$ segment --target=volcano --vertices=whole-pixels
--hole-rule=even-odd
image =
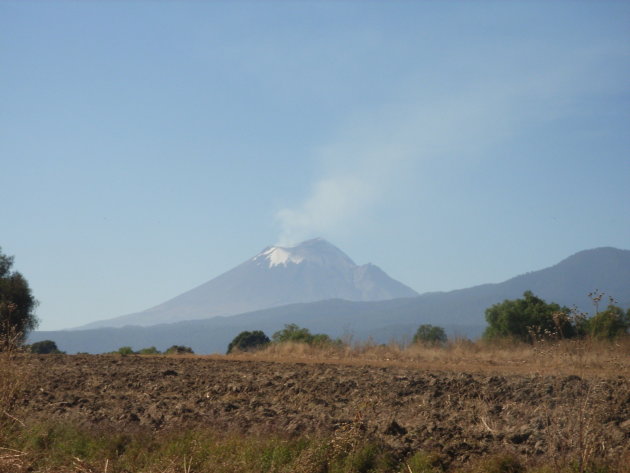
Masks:
[[[216,316],[228,316],[295,303],[303,303],[334,299],[353,301],[376,301],[418,296],[414,290],[392,278],[374,264],[358,265],[341,250],[323,239],[318,238],[306,241],[294,247],[271,246],[229,271],[197,287],[158,305],[143,311],[114,318],[94,322],[78,328],[85,329],[105,327],[121,327],[129,325],[146,326],[190,320],[204,319]]]

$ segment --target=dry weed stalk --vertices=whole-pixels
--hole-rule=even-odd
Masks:
[[[621,457],[629,452],[617,451],[610,447],[616,443],[611,438],[615,433],[614,422],[610,419],[611,403],[624,401],[624,393],[615,393],[604,382],[586,381],[577,376],[570,376],[557,382],[553,387],[555,391],[568,391],[572,396],[555,396],[551,405],[542,406],[545,416],[545,434],[554,466],[558,472],[571,466],[579,473],[585,473],[592,470],[597,463],[613,464],[623,461]]]
[[[0,447],[0,472],[9,472],[13,473],[23,471],[26,469],[24,460],[27,454],[28,453],[18,450],[4,447]]]
[[[342,424],[331,439],[329,444],[330,450],[329,450],[331,458],[348,453],[354,450],[365,440],[367,431],[367,426],[361,413],[357,412],[353,421]]]
[[[28,372],[21,348],[17,341],[22,339],[19,335],[9,332],[0,345],[3,348],[0,352],[0,425],[8,420],[22,424],[22,423],[12,412],[15,406],[27,384]]]
[[[192,468],[193,463],[193,459],[192,454],[189,460],[186,455],[184,455],[183,462],[183,472],[186,473],[190,473]]]
[[[17,405],[28,383],[29,371],[21,346],[22,335],[12,330],[5,330],[0,341],[0,472],[9,471],[14,472],[23,471],[26,467],[26,453],[6,446],[10,436],[16,427],[21,428],[25,427],[17,412]]]

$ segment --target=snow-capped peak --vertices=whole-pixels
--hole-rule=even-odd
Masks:
[[[258,260],[260,256],[264,257],[268,262],[270,268],[281,265],[285,266],[289,263],[299,264],[305,259],[298,255],[292,253],[285,248],[279,247],[272,247],[262,253],[254,259]]]
[[[315,239],[308,240],[293,247],[285,247],[277,246],[269,247],[252,259],[260,265],[266,265],[270,268],[277,266],[282,266],[286,267],[290,264],[298,264],[306,262],[322,266],[333,265],[348,268],[353,268],[357,266],[350,258],[337,248],[319,237]]]
[[[240,314],[291,304],[337,299],[356,301],[384,300],[401,297],[411,297],[417,295],[413,290],[394,280],[373,265],[357,266],[344,252],[323,239],[312,239],[295,246],[269,246],[252,258],[207,282],[159,305],[141,312],[94,324],[90,328],[110,326],[121,327],[128,325],[149,325]]]

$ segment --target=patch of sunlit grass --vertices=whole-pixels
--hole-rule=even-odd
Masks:
[[[311,362],[386,365],[412,367],[423,369],[469,372],[495,372],[505,374],[557,374],[587,376],[607,376],[630,375],[630,336],[611,341],[590,339],[543,341],[532,344],[512,340],[484,341],[471,341],[467,339],[457,339],[441,345],[405,344],[393,341],[387,344],[380,344],[370,341],[359,343],[315,346],[304,343],[292,343],[272,344],[259,351],[229,355],[229,358],[287,362]]]

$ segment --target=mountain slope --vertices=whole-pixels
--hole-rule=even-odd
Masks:
[[[294,303],[316,301],[336,298],[354,301],[371,301],[416,296],[416,292],[403,284],[391,278],[376,266],[370,264],[359,266],[339,249],[322,239],[313,239],[291,248],[279,247],[269,247],[246,262],[208,282],[159,305],[141,312],[92,323],[79,328],[118,327],[129,325],[150,325],[236,314]]]
[[[552,267],[513,278],[502,284],[502,288],[506,290],[519,291],[522,287],[527,287],[537,294],[544,298],[551,298],[560,304],[570,306],[575,305],[581,310],[586,312],[593,310],[593,305],[587,294],[597,289],[614,298],[621,305],[625,307],[630,306],[630,251],[606,247],[578,252]],[[601,303],[607,305],[608,301],[606,297]]]
[[[287,323],[293,323],[334,336],[349,334],[360,340],[369,336],[380,342],[386,342],[394,337],[409,339],[420,324],[431,323],[445,327],[450,336],[455,335],[473,337],[479,336],[485,326],[484,310],[493,304],[522,296],[523,291],[530,290],[546,300],[569,306],[576,305],[581,311],[593,313],[593,304],[586,294],[597,289],[616,298],[617,304],[625,309],[630,308],[630,251],[611,248],[599,248],[578,253],[551,267],[519,276],[498,284],[488,284],[449,292],[429,293],[416,297],[366,302],[348,301],[339,299],[288,305],[232,316],[144,327],[113,328],[79,331],[33,332],[29,338],[31,342],[49,339],[55,340],[60,348],[71,353],[81,351],[96,353],[114,350],[126,344],[137,349],[153,345],[162,350],[176,343],[190,346],[198,353],[224,352],[228,344],[241,330],[262,330],[270,335]]]

